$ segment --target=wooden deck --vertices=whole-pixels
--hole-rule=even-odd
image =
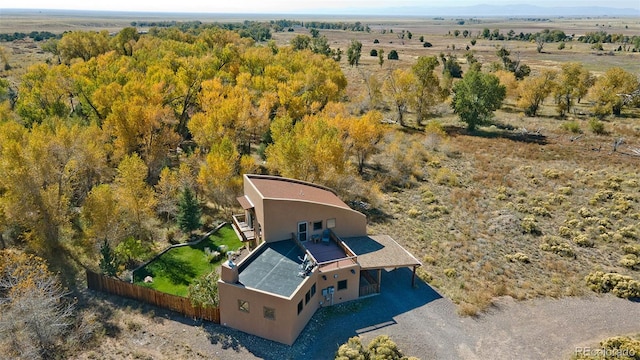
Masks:
[[[341,259],[347,257],[347,256],[341,247],[337,246],[339,245],[332,241],[325,243],[320,241],[316,243],[312,241],[308,241],[303,243],[303,244],[311,253],[318,263]]]

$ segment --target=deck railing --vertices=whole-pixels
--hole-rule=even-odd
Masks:
[[[318,267],[319,267],[321,271],[325,271],[335,269],[351,266],[357,263],[357,256],[352,256],[318,263]]]
[[[255,233],[254,229],[250,228],[246,222],[246,218],[245,214],[235,214],[231,216],[234,229],[236,233],[240,238],[243,242],[247,242],[251,241],[255,239]]]

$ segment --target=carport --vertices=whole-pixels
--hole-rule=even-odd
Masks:
[[[388,235],[371,235],[369,236],[342,238],[343,242],[357,255],[357,261],[361,267],[361,275],[360,296],[365,296],[374,293],[379,293],[380,289],[381,275],[382,269],[393,269],[407,267],[413,270],[411,287],[415,286],[416,267],[423,265],[415,257]]]

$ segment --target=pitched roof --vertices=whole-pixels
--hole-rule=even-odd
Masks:
[[[341,200],[332,189],[319,185],[298,180],[274,176],[254,175],[245,175],[248,181],[250,181],[264,199],[275,199],[284,200],[305,201],[334,206],[349,209],[351,208]]]

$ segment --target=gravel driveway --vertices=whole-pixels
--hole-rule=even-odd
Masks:
[[[217,325],[206,325],[204,329],[209,335],[216,356],[222,359],[333,359],[338,346],[352,336],[361,335],[365,344],[378,335],[387,334],[396,342],[406,355],[427,359],[568,359],[579,346],[593,346],[606,337],[623,334],[640,333],[640,303],[619,299],[612,296],[592,296],[583,298],[544,299],[532,301],[517,302],[507,298],[500,299],[494,308],[478,318],[458,317],[454,304],[420,281],[415,289],[410,286],[411,273],[407,268],[389,272],[382,271],[382,294],[369,298],[318,310],[292,348]]]

